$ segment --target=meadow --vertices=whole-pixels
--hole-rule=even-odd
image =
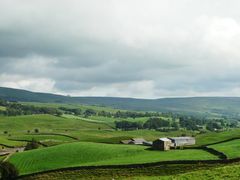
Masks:
[[[66,180],[68,179],[72,180],[79,179],[98,179],[102,180],[109,179],[114,179],[119,180],[117,179],[138,180],[197,180],[201,179],[208,180],[216,180],[229,179],[238,180],[240,176],[239,168],[240,170],[240,163],[235,163],[237,164],[225,165],[218,164],[214,165],[203,164],[195,165],[182,165],[184,164],[176,165],[168,165],[162,166],[141,168],[131,169],[103,169],[81,170],[70,170],[58,171],[29,176],[20,178],[24,180],[57,180],[62,179]]]
[[[238,140],[233,140],[228,142],[217,144],[209,146],[209,147],[214,149],[220,152],[222,152],[230,159],[235,158],[239,158],[240,156],[240,139],[236,139]]]
[[[0,111],[5,111],[6,109],[6,107],[2,106],[0,106]]]
[[[0,116],[0,143],[9,146],[24,146],[29,141],[34,139],[48,146],[33,150],[13,154],[9,159],[18,169],[21,175],[23,175],[71,167],[114,165],[140,164],[165,161],[180,160],[213,160],[218,159],[218,157],[200,149],[171,150],[166,152],[149,150],[147,146],[127,145],[120,145],[119,141],[134,138],[143,138],[150,142],[160,137],[193,136],[196,138],[196,147],[208,145],[212,148],[224,153],[230,158],[240,157],[238,150],[240,147],[240,140],[236,140],[213,145],[208,144],[215,143],[234,138],[240,137],[240,130],[236,128],[227,130],[220,132],[203,132],[186,130],[182,128],[179,130],[162,132],[155,130],[143,129],[127,131],[120,130],[116,130],[114,126],[114,121],[119,120],[125,120],[135,122],[144,122],[148,120],[148,117],[132,118],[123,118],[106,117],[94,115],[88,117],[78,116],[70,114],[64,114],[60,116],[44,114],[36,115],[6,116]],[[165,178],[176,178],[171,175],[170,171],[176,170],[180,173],[185,173],[183,166],[192,171],[197,168],[201,169],[201,165],[194,166],[180,165],[173,165],[169,167],[165,166],[160,169],[156,167],[152,167],[151,171],[156,172],[151,175],[151,178],[159,178],[159,175],[164,175]],[[81,105],[61,104],[54,103],[50,104],[36,103],[27,103],[25,104],[39,106],[54,107],[81,108],[82,110],[90,108],[99,111],[115,112],[119,110],[113,108]],[[141,179],[149,176],[148,171],[133,169],[124,174],[124,178],[131,178],[135,177]],[[115,171],[96,169],[96,174],[95,179],[100,173],[102,177],[110,177],[113,172],[121,179],[122,176]],[[87,171],[63,171],[62,174],[70,172],[66,177],[78,177],[86,176]],[[182,177],[194,177],[190,174],[182,174]],[[52,173],[47,173],[44,179],[48,176],[53,178]],[[172,118],[166,118],[171,122]],[[54,177],[58,177],[57,173]],[[139,173],[142,176],[138,177]],[[90,180],[92,176],[89,175]]]
[[[198,160],[217,159],[217,157],[205,151],[192,149],[186,150],[174,150],[165,152],[149,150],[144,146],[122,145],[116,145],[99,143],[79,142],[78,143],[64,144],[51,147],[18,153],[11,156],[9,161],[13,163],[19,170],[21,174],[26,174],[55,169],[69,167],[89,166],[112,165],[135,164],[164,161],[175,160]]]

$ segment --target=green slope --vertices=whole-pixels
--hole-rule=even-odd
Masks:
[[[21,174],[25,174],[53,169],[68,167],[98,165],[108,165],[131,164],[153,162],[164,161],[168,160],[203,159],[217,159],[213,155],[201,150],[174,150],[166,152],[146,150],[146,147],[142,146],[124,145],[115,145],[96,143],[89,143],[80,142],[76,143],[66,144],[56,146],[19,153],[13,155],[9,160],[19,169]]]
[[[231,159],[232,158],[239,158],[240,156],[240,139],[236,140],[234,140],[227,142],[214,145],[208,146],[218,151],[223,152],[226,156],[227,154],[227,157]]]
[[[40,131],[50,131],[60,129],[64,130],[67,129],[88,129],[97,130],[99,127],[103,129],[110,129],[111,127],[106,124],[101,123],[89,122],[75,119],[58,117],[50,115],[25,115],[27,116],[6,117],[1,117],[0,120],[0,131],[18,132],[27,132],[27,130],[31,130],[31,131],[36,128],[40,128]]]

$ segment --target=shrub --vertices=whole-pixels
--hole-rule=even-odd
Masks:
[[[2,162],[0,165],[1,180],[13,180],[17,179],[19,173],[15,166],[9,162],[5,161],[7,162]]]
[[[31,142],[28,142],[25,148],[25,151],[39,148],[39,144],[36,140],[32,139]]]

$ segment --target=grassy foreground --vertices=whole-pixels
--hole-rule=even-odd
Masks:
[[[235,180],[239,180],[240,176],[240,166],[239,164],[235,164],[233,165],[228,165],[221,167],[207,169],[195,171],[181,174],[168,176],[161,177],[157,176],[153,177],[155,176],[148,177],[150,176],[138,177],[133,178],[131,179],[140,180],[163,180],[171,180],[175,179],[180,180],[197,180],[201,179],[208,180],[224,180],[228,179]]]
[[[15,154],[10,158],[10,162],[16,165],[20,172],[20,174],[26,174],[61,168],[69,167],[101,165],[111,165],[130,164],[143,163],[164,161],[171,160],[198,160],[215,159],[217,158],[213,155],[201,150],[174,150],[166,152],[148,150],[143,146],[121,145],[116,145],[96,143],[92,143],[78,142],[79,143],[64,144],[47,148],[39,149]]]
[[[58,171],[29,176],[19,179],[26,180],[66,180],[87,179],[91,180],[95,179],[99,180],[112,179],[121,180],[125,179],[130,180],[187,180],[216,180],[229,179],[238,180],[240,176],[240,164],[223,165],[219,164],[211,165],[204,164],[192,165],[186,165],[181,164],[177,165],[168,165],[152,167],[129,169],[102,169],[80,170],[70,170]]]

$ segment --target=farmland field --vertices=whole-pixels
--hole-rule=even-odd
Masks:
[[[210,146],[208,146],[218,151],[222,152],[226,155],[227,155],[228,158],[239,158],[240,156],[240,139],[236,140],[234,140],[227,142],[214,145]]]
[[[102,180],[109,179],[124,179],[131,180],[129,179],[138,180],[176,180],[197,180],[201,179],[212,180],[212,179],[216,180],[229,179],[238,180],[240,175],[239,168],[240,170],[240,163],[228,165],[217,164],[213,165],[206,164],[192,165],[186,165],[182,164],[176,165],[167,165],[161,166],[140,168],[130,169],[123,169],[119,168],[115,169],[99,169],[83,170],[79,169],[71,170],[62,170],[35,175],[31,176],[27,176],[26,178],[20,178],[26,180],[32,180],[41,179],[47,180],[70,179],[98,179]]]
[[[233,138],[240,138],[240,129],[231,129],[233,130],[229,130],[222,132],[208,132],[204,134],[198,134],[196,137],[197,145],[205,145],[213,143],[219,142]]]
[[[9,140],[7,136],[0,136],[0,142],[2,145],[11,146],[22,146],[26,144],[25,142],[22,142]]]
[[[119,145],[115,145],[95,143],[86,143],[81,142],[77,143],[65,144],[52,147],[14,154],[10,159],[10,162],[14,163],[19,170],[21,174],[26,174],[48,170],[62,168],[67,167],[101,165],[111,165],[128,164],[132,164],[154,162],[173,160],[195,160],[218,159],[215,156],[204,151],[200,150],[176,150],[165,152],[148,150],[143,146]]]
[[[6,107],[2,106],[0,106],[0,111],[5,111],[6,109]]]
[[[25,116],[5,117],[1,117],[0,122],[0,131],[4,131],[6,130],[10,132],[26,132],[27,134],[27,130],[34,130],[35,128],[39,128],[40,130],[47,131],[51,131],[61,129],[66,129],[66,130],[70,128],[79,129],[91,129],[96,130],[100,127],[102,129],[111,129],[111,127],[105,124],[101,123],[95,123],[79,120],[68,118],[59,117],[51,115],[27,115]]]
[[[198,131],[182,129],[164,131],[147,129],[126,130],[116,129],[114,122],[117,121],[140,122],[145,123],[150,117],[122,118],[117,118],[113,116],[107,117],[95,115],[88,116],[63,113],[61,116],[46,114],[25,115],[11,116],[1,116],[0,121],[0,142],[5,145],[12,146],[25,146],[30,140],[34,139],[42,144],[41,148],[20,153],[13,154],[8,160],[15,165],[21,175],[24,175],[51,170],[57,170],[63,168],[89,166],[98,166],[94,171],[96,174],[92,176],[88,175],[89,179],[98,177],[98,173],[103,177],[111,178],[112,171],[119,177],[123,177],[117,171],[109,169],[100,170],[102,165],[119,165],[140,164],[165,161],[180,160],[216,160],[218,157],[205,151],[198,149],[171,150],[166,152],[160,151],[151,151],[147,146],[129,145],[120,145],[119,141],[134,138],[143,138],[148,141],[152,141],[160,137],[192,136],[196,137],[196,143],[195,147],[202,146],[230,139],[239,137],[240,130],[236,128],[226,130],[222,132],[212,132],[208,131],[201,133]],[[164,178],[172,178],[170,171],[175,170],[181,173],[186,173],[183,166],[194,171],[194,169],[199,169],[202,165],[175,165],[170,165],[159,168],[151,167],[154,174],[150,174],[147,171],[134,169],[125,172],[124,177],[143,179],[150,175],[154,178],[159,178],[158,175],[164,174]],[[105,107],[89,106],[82,105],[31,103],[23,103],[34,105],[41,107],[65,107],[70,108],[93,109],[97,111],[117,112],[118,110]],[[239,157],[237,150],[240,141],[234,141],[228,144],[222,143],[217,145],[213,145],[213,148],[226,154],[231,158]],[[78,177],[86,176],[87,171],[73,171],[69,170],[67,177]],[[159,115],[163,119],[173,123],[173,118]],[[58,174],[48,177],[58,177]]]

